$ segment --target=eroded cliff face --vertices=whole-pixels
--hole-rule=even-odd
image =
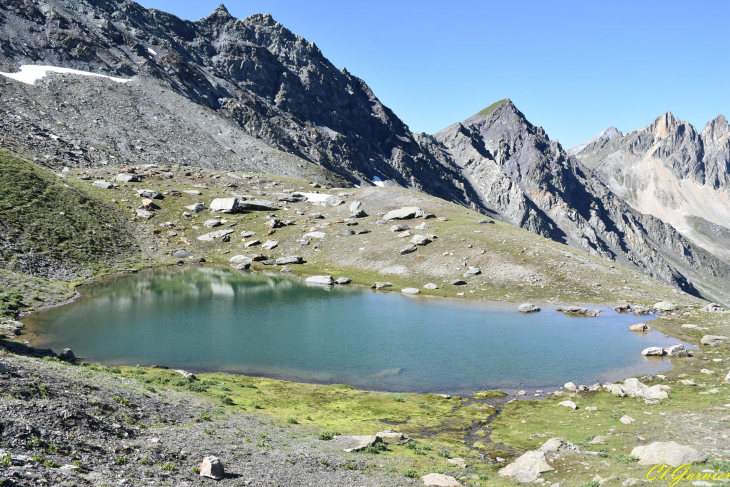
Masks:
[[[0,5],[0,69],[8,72],[27,64],[59,66],[129,79],[123,84],[100,78],[51,74],[31,85],[0,77],[0,145],[34,156],[37,163],[57,170],[62,165],[81,167],[130,164],[171,164],[257,172],[309,179],[332,185],[369,185],[376,178],[456,202],[596,255],[637,267],[684,290],[720,300],[727,296],[716,281],[727,275],[727,267],[683,240],[672,227],[631,209],[579,161],[571,157],[539,127],[533,126],[508,100],[434,135],[415,134],[389,109],[382,104],[363,80],[333,66],[314,43],[294,34],[265,13],[237,20],[222,6],[202,20],[191,22],[126,1],[9,0]],[[700,135],[678,127],[672,116],[657,126],[650,135],[637,136],[632,151],[655,144],[655,137],[680,145],[694,143],[673,165],[687,177],[713,187],[727,187],[727,167],[721,165],[727,146],[727,122],[722,119]],[[601,144],[607,147],[626,137],[611,133],[586,146],[582,154]]]
[[[533,126],[508,99],[490,113],[479,113],[434,135],[479,194],[483,201],[510,222],[550,238],[563,240],[592,254],[637,266],[657,277],[690,292],[697,287],[712,295],[727,293],[726,285],[719,281],[715,284],[704,284],[729,275],[728,266],[686,240],[669,224],[633,209],[597,178],[593,171],[565,153],[559,144],[549,139],[542,128]]]
[[[593,168],[609,187],[639,211],[653,215],[670,224],[692,241],[725,260],[730,261],[726,235],[730,227],[730,123],[721,115],[708,123],[702,132],[698,133],[692,125],[675,118],[671,113],[667,113],[648,126],[626,135],[621,134],[609,141],[598,141],[588,145],[576,154],[580,161]]]

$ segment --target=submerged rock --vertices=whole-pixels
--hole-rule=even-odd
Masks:
[[[525,313],[533,313],[541,311],[541,308],[533,304],[529,303],[522,303],[518,308],[518,312]]]
[[[311,284],[326,285],[333,285],[334,283],[332,276],[328,275],[319,275],[315,276],[310,276],[305,279],[305,283]]]
[[[647,332],[651,331],[651,327],[645,323],[642,323],[638,324],[630,325],[629,330],[635,332]]]

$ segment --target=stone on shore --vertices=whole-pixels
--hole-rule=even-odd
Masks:
[[[730,338],[724,336],[710,335],[706,335],[702,337],[700,344],[705,345],[705,346],[714,347],[721,345],[727,342]]]
[[[677,344],[670,347],[664,349],[664,354],[669,357],[685,357],[689,354],[683,344]]]
[[[525,313],[533,313],[541,311],[541,308],[533,304],[529,303],[522,303],[518,308],[518,312]]]
[[[524,483],[534,482],[539,478],[542,473],[554,470],[546,461],[544,452],[540,451],[528,451],[516,460],[500,470],[498,474],[503,477],[509,477],[519,482]]]
[[[283,265],[302,264],[304,259],[300,256],[285,256],[287,257],[283,257],[276,259],[276,265]]]
[[[73,352],[70,348],[66,348],[64,349],[63,349],[59,357],[61,360],[68,361],[72,361],[76,358]]]
[[[645,323],[642,323],[638,324],[630,325],[629,330],[635,332],[647,332],[651,331],[651,327]]]
[[[662,348],[660,347],[649,347],[642,350],[641,354],[644,356],[663,356],[664,352]]]
[[[342,285],[349,284],[351,283],[351,279],[347,277],[339,277],[339,278],[335,280],[335,284]]]
[[[324,285],[333,285],[334,283],[332,276],[328,275],[319,275],[315,276],[310,276],[305,279],[305,283],[311,284]]]
[[[633,310],[633,314],[636,316],[643,316],[652,314],[656,312],[657,311],[655,308],[648,306],[635,305]]]
[[[388,282],[376,282],[370,286],[373,289],[379,290],[388,287],[392,287],[393,285],[392,283]]]
[[[631,455],[639,458],[638,465],[652,465],[663,464],[675,467],[696,462],[702,463],[707,460],[708,456],[694,449],[672,441],[668,442],[655,442],[648,445],[635,447],[632,451]]]
[[[461,487],[462,484],[453,477],[448,475],[437,473],[430,473],[420,478],[424,481],[424,486],[443,487]]]
[[[424,290],[425,289],[433,290],[438,289],[438,285],[437,285],[434,283],[428,283],[423,286]]]
[[[569,392],[577,392],[577,387],[573,382],[569,382],[565,384],[564,383],[563,389]]]
[[[209,456],[204,458],[199,468],[199,476],[211,478],[217,480],[221,480],[224,476],[224,470],[223,465],[218,458],[213,456]]]
[[[659,311],[662,312],[669,312],[674,311],[678,308],[677,307],[674,303],[667,301],[663,301],[656,303],[653,307]]]
[[[421,291],[416,288],[403,288],[400,293],[413,295],[415,294],[419,294],[420,292]]]

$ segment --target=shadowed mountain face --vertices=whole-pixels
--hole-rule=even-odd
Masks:
[[[648,126],[625,135],[620,133],[610,141],[599,140],[587,145],[576,155],[584,164],[595,169],[603,181],[635,209],[655,216],[671,224],[687,238],[730,263],[730,252],[727,246],[727,236],[730,231],[730,125],[722,115],[708,123],[702,132],[698,133],[692,125],[675,118],[671,113],[667,113]]]
[[[383,106],[364,81],[332,65],[314,43],[297,36],[267,15],[257,15],[241,20],[233,18],[223,6],[201,21],[191,22],[126,1],[7,0],[0,5],[0,70],[11,73],[26,64],[59,66],[130,79],[122,84],[102,78],[51,74],[31,85],[0,77],[0,145],[32,154],[38,163],[55,169],[62,165],[93,167],[106,164],[171,164],[268,173],[315,180],[333,185],[372,184],[373,178],[422,191],[487,213],[539,234],[643,270],[686,291],[727,302],[730,293],[719,283],[729,275],[728,266],[688,243],[670,225],[630,208],[576,159],[567,155],[540,127],[533,127],[508,99],[434,135],[414,134],[391,110]],[[690,170],[691,177],[721,182],[728,172]],[[597,144],[611,144],[621,137],[611,131],[586,147],[581,154]],[[717,147],[722,145],[722,123],[709,134]]]

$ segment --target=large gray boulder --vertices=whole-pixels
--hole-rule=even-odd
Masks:
[[[669,312],[674,311],[678,308],[677,307],[674,303],[667,301],[663,301],[656,303],[653,307],[659,311],[662,312]]]
[[[172,255],[177,258],[186,258],[191,257],[195,254],[185,249],[176,249],[176,250],[172,252]]]
[[[309,284],[322,285],[333,285],[334,283],[332,276],[328,275],[319,275],[315,276],[310,276],[305,279],[305,283]]]
[[[422,246],[426,245],[432,241],[429,237],[421,235],[416,235],[411,239],[411,243],[415,245]]]
[[[139,182],[141,181],[141,177],[139,175],[127,173],[121,173],[123,174],[119,174],[115,177],[115,181],[120,182]]]
[[[276,259],[276,265],[281,265],[302,264],[304,259],[300,256],[285,256],[287,257],[283,257]]]
[[[383,216],[383,219],[387,221],[392,220],[413,219],[411,218],[421,217],[426,215],[425,211],[417,207],[405,207],[390,211]]]
[[[710,335],[706,335],[702,337],[700,344],[705,345],[705,346],[714,347],[721,345],[727,342],[730,338],[724,336]]]
[[[518,312],[525,313],[533,313],[541,311],[541,308],[533,304],[529,303],[522,303],[518,308]]]
[[[233,264],[249,263],[250,264],[252,263],[252,259],[250,257],[243,255],[235,255],[229,259],[229,262]]]
[[[463,275],[464,278],[466,278],[481,274],[481,270],[475,267],[470,267]]]
[[[225,230],[220,230],[208,233],[197,237],[198,240],[203,241],[213,241],[216,239],[221,238],[234,232],[233,230],[229,229],[223,229]]]
[[[221,480],[224,476],[224,470],[223,465],[218,458],[213,456],[208,456],[210,457],[205,457],[199,467],[199,476],[211,478],[217,480]]]
[[[500,470],[498,474],[503,477],[509,477],[516,481],[523,483],[535,482],[539,478],[542,473],[554,470],[546,461],[545,452],[541,451],[528,451],[516,460]]]
[[[403,255],[409,254],[414,252],[417,250],[417,246],[414,244],[410,244],[400,249],[400,254]]]
[[[192,205],[185,206],[185,208],[191,211],[192,212],[197,213],[203,211],[208,208],[202,203],[196,203]]]
[[[140,218],[147,219],[154,217],[154,212],[147,210],[139,208],[135,210],[136,216]]]
[[[148,189],[146,190],[137,190],[138,197],[153,199],[164,199],[164,197],[158,192],[154,190],[150,190]]]
[[[230,198],[217,198],[212,201],[210,205],[210,209],[223,213],[230,213],[234,212],[238,209],[239,203],[237,197],[232,197]]]
[[[117,187],[118,185],[102,180],[99,180],[92,183],[93,186],[98,187],[104,189],[113,189]]]
[[[664,464],[676,467],[689,463],[699,462],[700,463],[707,461],[707,455],[700,452],[690,447],[684,446],[672,441],[668,442],[655,442],[648,445],[635,447],[632,451],[631,455],[639,458],[638,465],[651,465]]]
[[[272,210],[276,209],[276,205],[272,202],[267,200],[252,200],[248,201],[243,201],[238,203],[238,211],[265,211]]]

